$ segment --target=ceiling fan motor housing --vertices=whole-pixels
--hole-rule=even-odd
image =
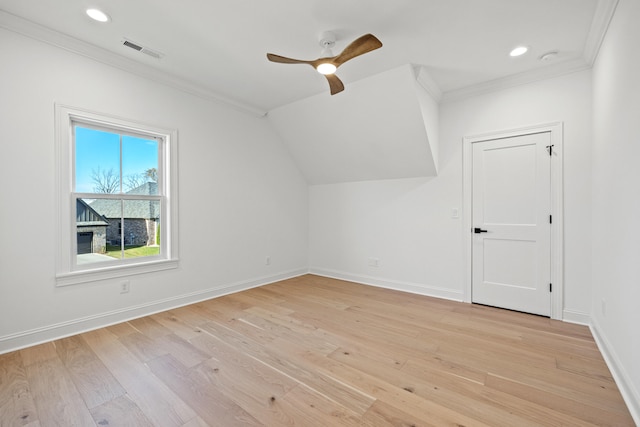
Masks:
[[[319,45],[324,49],[332,49],[335,44],[336,38],[334,33],[329,31],[325,31],[319,34]]]

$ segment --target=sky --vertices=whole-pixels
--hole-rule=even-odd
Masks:
[[[107,171],[111,168],[116,176],[120,175],[120,134],[86,128],[75,125],[75,192],[94,192],[94,183],[92,179],[92,170]],[[122,135],[122,169],[123,185],[127,182],[126,176],[143,173],[148,169],[153,168],[158,169],[158,154],[159,146],[157,140]],[[122,191],[126,192],[128,188],[124,186]]]

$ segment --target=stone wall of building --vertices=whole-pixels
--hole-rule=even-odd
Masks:
[[[144,219],[125,219],[123,234],[125,246],[156,245],[156,221]],[[116,219],[109,219],[109,225],[106,231],[106,238],[110,245],[120,245],[120,220]]]

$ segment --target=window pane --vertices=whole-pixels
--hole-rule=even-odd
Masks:
[[[96,199],[83,199],[77,198],[76,203],[77,252],[77,265],[108,261],[113,261],[113,259],[122,257],[117,253],[115,255],[111,254],[115,240],[119,241],[119,237],[115,218],[119,218],[121,210],[121,202],[118,200]]]
[[[130,258],[159,255],[160,253],[160,202],[147,200],[124,200],[124,223],[122,231],[125,245],[124,258]]]
[[[76,126],[74,127],[75,135],[75,192],[112,193],[120,193],[120,135],[113,133]]]
[[[157,182],[158,158],[159,142],[153,139],[146,139],[123,135],[122,142],[122,148],[123,156],[122,160],[123,174],[123,192],[131,194],[158,195]]]

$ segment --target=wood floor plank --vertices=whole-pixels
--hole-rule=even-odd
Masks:
[[[583,401],[570,394],[564,395],[549,393],[536,393],[534,387],[505,378],[489,374],[487,378],[486,387],[502,391],[512,396],[520,397],[538,404],[544,407],[563,413],[581,421],[580,425],[618,426],[633,425],[629,423],[628,415],[624,412],[619,412],[610,410],[605,412],[600,408]]]
[[[462,381],[446,372],[439,369],[433,369],[422,364],[417,364],[410,360],[402,369],[403,374],[409,374],[408,382],[412,377],[415,384],[415,393],[419,395],[434,399],[446,406],[462,413],[466,413],[470,409],[457,406],[473,400],[474,404],[472,411],[469,415],[488,423],[495,422],[500,425],[542,425],[583,426],[584,422],[567,413],[544,406],[530,400],[503,391],[490,388],[486,386],[487,379],[482,383],[471,381]],[[435,397],[433,391],[437,392]]]
[[[635,425],[588,327],[506,310],[410,294],[310,274],[137,319],[0,356],[0,426],[115,426],[119,425],[172,427],[239,426],[398,426],[631,426]]]
[[[24,366],[27,366],[35,363],[57,358],[58,356],[54,342],[50,342],[26,348],[19,351],[23,362]]]
[[[437,425],[488,426],[494,424],[487,424],[474,418],[458,412],[431,400],[422,398],[411,391],[387,382],[375,375],[371,375],[360,370],[334,361],[328,358],[320,358],[308,353],[301,356],[307,359],[320,370],[328,373],[338,380],[374,397],[377,401],[381,401],[425,422],[431,422]]]
[[[252,307],[247,309],[243,310],[243,316],[249,314],[253,314],[255,318],[261,318],[296,333],[305,334],[313,332],[316,328],[312,325],[306,323],[289,316],[295,311],[287,308],[283,311],[281,307],[277,307],[275,310],[271,307],[267,308],[259,307]]]
[[[438,427],[438,425],[414,416],[407,413],[382,401],[377,400],[374,404],[365,414],[362,418],[363,425],[370,427]]]
[[[228,301],[237,302],[238,305],[244,307],[242,311],[257,309],[264,309],[277,314],[285,316],[292,313],[294,311],[280,305],[286,301],[282,298],[271,297],[262,293],[258,293],[259,291],[255,292],[249,293],[240,293],[228,295],[225,297]]]
[[[179,315],[172,311],[168,311],[152,315],[151,318],[163,326],[172,331],[172,333],[183,339],[188,340],[198,335],[200,332],[198,326],[191,325],[180,319]]]
[[[203,420],[199,417],[196,417],[184,424],[183,425],[182,427],[209,427],[209,425]]]
[[[38,422],[38,416],[20,352],[15,352],[0,356],[0,425],[5,426],[25,426]]]
[[[556,369],[549,370],[531,369],[524,367],[517,369],[512,366],[507,366],[500,370],[493,370],[487,373],[497,377],[507,378],[514,381],[531,386],[547,394],[556,394],[564,396],[569,396],[580,401],[588,402],[604,411],[615,410],[626,407],[620,397],[620,393],[614,381],[595,379],[571,372]]]
[[[557,354],[562,353],[572,355],[576,355],[592,359],[597,359],[599,363],[603,363],[602,356],[593,338],[587,338],[563,335],[559,333],[550,331],[534,331],[528,330],[523,335],[523,341],[528,345],[541,351],[548,351]]]
[[[287,423],[283,425],[306,427],[348,426],[362,426],[361,416],[352,412],[334,400],[312,389],[300,385],[288,393],[280,401],[274,402],[281,407],[280,413],[288,415]]]
[[[267,426],[281,425],[289,421],[284,413],[278,410],[276,402],[280,402],[287,391],[298,384],[284,375],[279,374],[274,370],[267,372],[270,368],[264,365],[260,366],[257,362],[250,363],[250,368],[255,370],[253,375],[248,371],[243,370],[248,366],[241,367],[223,358],[223,360],[215,361],[211,360],[193,369],[208,380],[215,388],[261,423]]]
[[[281,338],[296,341],[304,341],[305,345],[316,351],[328,354],[336,350],[337,345],[319,337],[316,333],[319,328],[306,324],[301,324],[295,319],[288,320],[282,319],[275,320],[270,315],[264,312],[257,316],[254,311],[248,312],[247,309],[237,321],[248,323],[261,330],[261,337],[266,337],[269,339],[264,343],[267,344],[277,338]],[[233,329],[238,330],[237,326],[233,325]]]
[[[115,336],[105,329],[102,329],[82,334],[83,338],[118,381],[127,390],[127,395],[156,426],[178,427],[193,418],[197,415],[190,406],[183,401],[151,372],[148,367],[133,355]]]
[[[415,331],[397,334],[400,329],[397,325],[391,326],[386,322],[381,319],[376,323],[370,322],[371,317],[344,311],[327,315],[322,311],[303,311],[303,304],[298,311],[291,316],[321,329],[328,330],[340,330],[341,334],[355,341],[366,342],[373,342],[381,346],[390,345],[408,348],[410,352],[432,352],[437,349],[437,345],[427,340],[421,340],[415,339],[418,335],[419,331]],[[404,345],[408,342],[411,342],[410,346]]]
[[[555,359],[551,355],[542,356],[531,354],[519,349],[500,343],[492,343],[473,337],[453,337],[448,340],[442,336],[437,335],[424,338],[426,339],[436,339],[439,345],[434,354],[445,360],[474,369],[494,372],[498,373],[508,369],[520,369],[538,372],[549,372],[555,369],[556,365]]]
[[[406,363],[407,359],[397,357],[398,353],[390,349],[386,351],[378,351],[372,347],[359,344],[353,344],[339,348],[326,356],[335,360],[356,359],[364,362],[369,361],[375,362],[376,366],[381,367],[392,372],[401,369],[404,364]],[[356,356],[350,358],[349,356]]]
[[[159,346],[163,348],[183,365],[187,367],[193,367],[199,364],[209,358],[207,354],[194,346],[188,341],[181,338],[174,334],[170,334],[161,337],[156,340]]]
[[[297,380],[270,365],[261,358],[244,352],[231,345],[207,335],[203,335],[194,339],[194,345],[210,349],[214,346],[203,342],[216,340],[214,357],[208,360],[195,369],[215,375],[209,375],[217,383],[219,387],[225,389],[227,394],[236,402],[245,401],[259,407],[269,407],[273,398],[279,398],[298,384]]]
[[[124,322],[104,328],[117,337],[123,337],[130,334],[137,333],[141,332],[135,328],[128,322]]]
[[[233,320],[238,313],[242,312],[242,310],[252,307],[252,304],[232,298],[234,295],[227,295],[214,300],[204,301],[192,306],[193,309],[203,314],[209,319],[213,319],[223,321],[228,321]]]
[[[428,369],[429,369],[447,374],[462,380],[474,382],[478,384],[484,384],[486,379],[487,371],[482,367],[471,367],[465,364],[458,363],[448,360],[437,354],[425,354],[418,357],[413,357],[403,364],[401,368],[403,368],[410,360],[411,364]]]
[[[223,341],[231,343],[246,352],[250,352],[254,350],[259,353],[264,347],[264,346],[273,340],[270,334],[260,329],[253,326],[248,328],[246,323],[236,320],[230,322],[222,323],[213,320],[202,325],[201,328],[205,333]],[[248,329],[252,330],[251,333],[246,333]]]
[[[67,369],[73,382],[89,409],[93,408],[118,397],[123,396],[126,392],[123,388],[88,346],[81,336],[74,336],[55,341],[56,350],[59,357]]]
[[[38,420],[42,426],[74,426],[83,427],[96,426],[83,400],[60,359],[55,358],[31,364],[25,368],[26,374],[38,413]]]
[[[295,379],[301,384],[326,396],[333,396],[334,400],[342,402],[343,406],[357,413],[364,413],[372,403],[373,399],[365,394],[359,392],[348,385],[337,382],[328,376],[315,371],[314,367],[304,362],[300,363],[300,360],[292,361],[285,352],[288,343],[283,341],[264,347],[257,345],[241,337],[213,322],[211,322],[203,327],[216,339],[232,343],[231,345],[238,344],[237,348],[275,370]],[[205,338],[200,336],[199,341]]]
[[[175,359],[168,354],[148,362],[152,372],[180,396],[183,400],[188,402],[200,418],[212,426],[260,426],[263,425],[246,411],[231,400],[219,390],[206,374],[197,370],[190,370],[184,367]]]
[[[91,414],[98,426],[148,427],[154,427],[154,425],[135,404],[135,403],[125,396],[121,396],[110,401],[106,402],[101,405],[91,409]]]
[[[211,320],[211,319],[204,310],[198,310],[197,305],[193,305],[185,306],[170,310],[171,314],[185,324],[195,329],[198,329],[198,326]]]
[[[159,323],[150,316],[130,320],[128,323],[130,325],[142,334],[146,335],[148,338],[153,339],[166,335],[170,334],[171,330]]]
[[[595,357],[600,360],[601,356],[592,338],[588,339],[581,336],[568,336],[559,334],[549,327],[542,329],[535,327],[533,323],[523,322],[513,322],[509,323],[491,318],[487,318],[467,313],[463,314],[454,312],[445,316],[440,320],[441,324],[453,327],[457,331],[465,331],[473,333],[476,337],[486,337],[487,340],[506,343],[531,353],[543,353],[551,349],[554,355],[565,353],[569,355],[580,355],[584,357]]]
[[[140,362],[146,362],[160,356],[168,354],[168,350],[157,341],[137,331],[136,333],[128,334],[119,338],[119,340],[131,353],[137,357]]]
[[[602,360],[584,357],[573,354],[560,354],[556,356],[558,370],[559,369],[588,377],[608,381],[613,381],[613,378],[610,372]]]
[[[512,399],[507,396],[500,396],[494,400],[483,394],[484,385],[475,381],[462,381],[460,377],[442,373],[440,369],[415,369],[407,371],[406,366],[399,370],[391,370],[384,364],[367,354],[357,353],[346,354],[335,352],[333,359],[356,370],[375,376],[392,385],[449,409],[489,424],[497,420],[500,425],[538,425],[538,420],[529,418],[529,414],[524,412],[528,402]],[[537,413],[544,408],[532,407],[531,412]],[[470,406],[466,404],[471,397],[474,401],[474,405]],[[554,417],[564,421],[565,417]],[[411,364],[412,360],[406,363]]]

